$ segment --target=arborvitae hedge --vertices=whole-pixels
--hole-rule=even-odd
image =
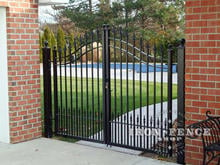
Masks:
[[[46,40],[48,43],[48,47],[52,48],[51,49],[51,58],[52,56],[52,51],[54,47],[57,47],[57,43],[56,38],[54,34],[50,29],[48,26],[46,26],[43,32],[43,34],[40,34],[40,62],[42,62],[42,58],[43,60],[42,55],[43,57],[42,52],[43,54],[42,49],[45,45],[44,44]]]
[[[64,48],[66,43],[65,38],[65,34],[61,27],[59,26],[57,33],[57,46],[59,50],[60,48],[63,49]]]

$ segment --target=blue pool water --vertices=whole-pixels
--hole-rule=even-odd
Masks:
[[[121,63],[123,64],[118,63],[114,64],[116,63],[111,63],[110,65],[111,69],[126,69],[128,67],[129,70],[133,70],[133,67],[135,68],[135,71],[139,73],[140,73],[141,70],[143,74],[147,72],[147,65],[145,64],[136,64],[133,66],[133,64],[132,63],[128,63],[126,66],[126,63]],[[153,72],[155,71],[160,73],[163,68],[163,72],[167,72],[168,70],[168,65],[162,65],[162,68],[161,65],[157,64],[154,66],[153,64],[149,64],[148,67],[149,72]],[[93,68],[98,68],[98,66],[101,70],[102,66],[102,63],[94,63],[93,66]],[[178,65],[174,64],[172,66],[173,73],[176,73],[177,71],[177,66]],[[88,64],[87,65],[88,68],[92,68],[92,64],[90,63]],[[83,62],[82,67],[82,68],[86,68],[86,64],[84,63]],[[81,66],[80,64],[77,64],[77,68],[80,68]],[[72,64],[72,68],[76,67],[74,66],[76,65]]]

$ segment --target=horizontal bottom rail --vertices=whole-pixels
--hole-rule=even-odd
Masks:
[[[78,140],[82,140],[94,142],[100,143],[104,144],[104,140],[100,140],[94,139],[87,137],[89,138],[85,137],[79,136],[70,135],[66,134],[67,135],[60,133],[55,133],[56,136],[59,136],[68,138],[72,138]]]

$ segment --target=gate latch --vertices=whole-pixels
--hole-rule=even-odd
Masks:
[[[108,89],[109,87],[109,83],[107,81],[105,84],[105,88]]]

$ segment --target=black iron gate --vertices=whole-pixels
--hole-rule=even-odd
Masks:
[[[130,35],[129,32],[120,28],[110,28],[107,24],[101,28],[74,39],[72,42],[67,42],[65,48],[60,48],[51,50],[46,43],[43,49],[44,92],[45,136],[51,138],[53,133],[58,136],[72,137],[81,140],[95,141],[109,145],[119,146],[151,152],[157,153],[164,156],[177,156],[177,163],[184,163],[184,136],[177,136],[176,132],[171,129],[184,128],[184,41],[178,46],[168,46],[153,44],[144,40],[144,38],[134,34]]]

